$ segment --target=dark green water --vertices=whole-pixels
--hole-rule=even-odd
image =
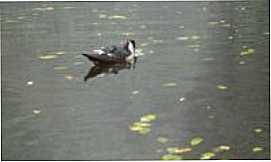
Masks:
[[[168,147],[191,147],[192,151],[182,154],[183,159],[199,159],[203,153],[212,151],[216,147],[222,145],[230,146],[230,150],[214,155],[213,159],[270,159],[269,97],[269,2],[265,0],[254,2],[96,2],[89,3],[85,2],[1,3],[1,22],[2,118],[2,160],[122,160],[161,159]],[[139,58],[135,70],[123,69],[116,75],[112,74],[99,75],[84,82],[84,78],[93,65],[80,54],[98,47],[113,44],[118,44],[126,39],[136,39],[138,49],[143,53]],[[150,132],[144,135],[131,131],[128,127],[148,113],[154,114],[157,118],[151,122]],[[204,141],[196,146],[190,146],[190,140],[195,137],[201,137]],[[167,138],[169,142],[161,143],[157,141],[158,136]],[[164,84],[171,83],[169,87]],[[180,102],[180,97],[185,100]]]

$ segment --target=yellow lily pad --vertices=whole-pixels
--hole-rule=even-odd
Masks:
[[[217,153],[226,151],[230,150],[230,146],[224,145],[220,145],[222,146],[219,146],[213,149],[213,151]]]
[[[215,153],[211,152],[205,152],[207,153],[203,153],[200,158],[202,160],[208,160],[215,156]]]
[[[190,142],[190,143],[192,146],[196,146],[203,142],[203,138],[199,137],[197,137],[193,138]]]
[[[263,151],[263,147],[259,146],[257,146],[253,148],[252,151],[254,152],[258,152]]]
[[[168,154],[164,155],[160,158],[163,160],[182,160],[183,159],[182,156],[178,155],[177,155]]]
[[[38,57],[41,59],[46,59],[44,60],[50,59],[54,59],[58,57],[57,55],[46,55]]]
[[[256,133],[261,133],[263,130],[260,128],[255,128],[254,131]]]
[[[171,148],[167,148],[167,152],[171,154],[183,154],[181,153],[191,152],[192,150],[192,148],[188,147],[181,148],[177,147],[169,147]]]
[[[144,127],[150,127],[152,125],[149,123],[140,122],[136,122],[132,124],[135,126]]]
[[[140,119],[141,122],[148,122],[152,121],[156,119],[156,115],[154,114],[149,114],[145,115],[142,117]]]
[[[251,48],[248,48],[246,49],[242,51],[241,51],[240,55],[243,56],[250,55],[254,53],[255,51],[255,50]]]
[[[217,85],[217,87],[216,85],[217,89],[222,90],[227,90],[229,88],[227,86],[223,85]]]

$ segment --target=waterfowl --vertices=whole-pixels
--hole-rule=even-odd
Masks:
[[[107,64],[126,63],[131,63],[135,62],[136,59],[135,52],[136,45],[134,40],[128,40],[122,47],[118,46],[114,46],[102,48],[101,49],[93,50],[93,53],[91,54],[81,54],[86,57],[96,65],[103,64]]]

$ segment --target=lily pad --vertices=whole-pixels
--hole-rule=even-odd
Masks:
[[[197,137],[193,138],[190,142],[190,143],[192,146],[196,146],[203,142],[203,138],[199,137]]]
[[[216,85],[217,89],[222,90],[227,90],[229,88],[227,86],[223,85],[217,85],[217,87]]]
[[[156,119],[156,115],[154,114],[149,114],[145,115],[142,117],[140,119],[141,122],[148,122],[152,121]]]
[[[213,151],[217,153],[226,151],[230,150],[230,146],[224,145],[220,145],[222,146],[219,146],[213,149]]]
[[[191,152],[192,150],[192,148],[188,147],[181,148],[179,147],[169,147],[171,148],[167,148],[167,152],[171,154],[180,154],[188,152]]]
[[[255,128],[254,131],[256,133],[260,133],[264,131],[260,128]]]
[[[255,51],[255,50],[251,48],[246,48],[248,49],[243,49],[245,50],[241,51],[240,55],[243,56],[245,56],[253,54]]]
[[[183,159],[182,156],[178,155],[177,155],[168,154],[164,155],[160,158],[163,160],[182,160]]]
[[[253,148],[252,151],[254,152],[258,152],[263,151],[263,147],[259,146],[257,146]]]
[[[203,153],[200,158],[202,160],[208,160],[215,156],[215,153],[211,152],[205,152],[207,153]]]
[[[150,127],[152,125],[149,123],[140,122],[136,122],[132,124],[135,126],[144,127]]]

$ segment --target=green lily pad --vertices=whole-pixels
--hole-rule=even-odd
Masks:
[[[156,115],[154,114],[149,114],[145,115],[142,117],[140,119],[141,122],[148,122],[152,121],[156,119]]]
[[[193,138],[190,142],[190,143],[192,146],[196,146],[203,142],[203,138],[199,137],[197,137]]]
[[[163,160],[182,160],[183,159],[182,156],[178,155],[177,155],[168,154],[164,155],[160,158]]]
[[[203,153],[200,158],[202,160],[208,160],[215,156],[215,153],[211,152],[205,152],[207,153]]]
[[[217,85],[217,87],[216,85],[217,89],[222,90],[227,90],[229,88],[227,86],[223,85]]]
[[[224,145],[220,145],[222,146],[219,146],[213,149],[213,151],[217,153],[226,151],[230,150],[230,146]]]
[[[257,146],[253,148],[252,151],[255,152],[259,152],[263,151],[263,147],[259,146]]]
[[[136,122],[132,125],[142,127],[150,127],[152,125],[149,123],[140,122]]]
[[[169,147],[168,149],[167,147],[167,152],[171,154],[180,154],[188,152],[191,152],[192,150],[192,148],[188,147],[180,148],[182,147]]]

